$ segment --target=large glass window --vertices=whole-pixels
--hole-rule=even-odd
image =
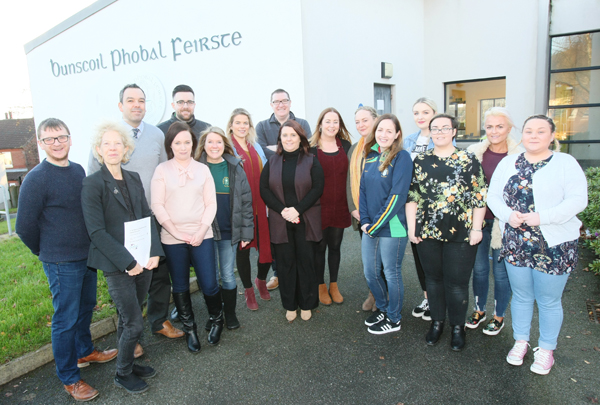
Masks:
[[[0,153],[0,159],[2,159],[4,163],[4,165],[6,169],[13,168],[12,156],[11,152],[4,152]]]
[[[592,166],[600,166],[600,31],[582,34],[568,35],[551,38],[550,66],[548,100],[549,115],[553,118],[557,127],[557,137],[563,145],[563,151],[570,153],[576,158],[584,168]]]
[[[457,138],[457,142],[471,142],[478,141],[485,132],[483,129],[484,124],[483,119],[486,111],[495,106],[505,106],[506,80],[503,76],[502,78],[496,78],[476,80],[470,80],[459,82],[445,83],[445,112],[456,117],[459,123]]]

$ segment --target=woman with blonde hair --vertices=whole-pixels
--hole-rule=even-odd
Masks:
[[[148,389],[148,384],[142,379],[153,377],[157,372],[151,367],[134,364],[134,351],[143,330],[143,317],[141,308],[149,289],[152,277],[151,270],[158,266],[159,258],[164,255],[155,221],[146,199],[139,173],[123,170],[120,165],[127,162],[133,151],[135,145],[127,131],[120,123],[106,122],[98,127],[92,146],[93,154],[102,166],[100,170],[84,179],[81,198],[84,218],[91,242],[87,266],[93,269],[103,270],[108,286],[108,291],[118,311],[117,337],[119,349],[117,360],[117,370],[114,380],[115,384],[131,393],[142,393]],[[148,263],[139,263],[125,246],[125,223],[143,219],[149,219],[151,243]]]
[[[209,167],[214,181],[217,195],[217,213],[212,225],[215,244],[215,260],[217,280],[221,282],[221,290],[225,320],[228,329],[236,329],[240,327],[236,314],[237,287],[234,272],[234,266],[238,244],[243,248],[249,244],[254,237],[254,225],[252,207],[252,194],[240,159],[236,158],[232,147],[223,130],[217,127],[210,127],[201,133],[195,159]],[[209,331],[211,326],[208,322],[205,328]]]
[[[247,306],[251,310],[258,310],[258,305],[251,279],[250,249],[255,248],[259,254],[257,263],[258,273],[254,281],[259,291],[260,298],[264,300],[270,300],[270,294],[267,288],[266,278],[272,262],[271,244],[266,205],[260,195],[260,179],[262,170],[267,160],[261,147],[256,140],[256,132],[249,112],[241,108],[237,108],[232,113],[226,128],[226,133],[231,141],[236,157],[240,158],[252,193],[252,207],[254,222],[254,236],[249,244],[244,247],[240,246],[236,258],[236,262],[239,274],[245,290],[244,294]]]
[[[413,118],[419,130],[416,132],[405,137],[403,143],[404,147],[411,155],[412,161],[421,153],[434,148],[434,144],[430,134],[429,125],[431,120],[437,112],[437,105],[433,100],[426,97],[422,97],[415,101],[413,105]],[[426,321],[431,321],[429,305],[427,295],[425,273],[419,256],[416,244],[411,241],[411,247],[418,277],[424,296],[423,301],[413,309],[412,314],[415,317],[419,317]]]
[[[486,321],[486,304],[489,286],[490,262],[489,258],[490,246],[492,250],[492,266],[494,278],[494,315],[482,330],[484,334],[492,336],[497,335],[504,328],[504,318],[511,296],[511,290],[504,262],[498,260],[502,243],[502,236],[497,219],[488,206],[485,216],[485,224],[482,234],[482,240],[477,249],[477,254],[473,270],[473,290],[475,307],[472,315],[467,319],[466,327],[472,329],[477,328],[481,322]],[[481,163],[485,174],[488,185],[495,169],[503,158],[509,155],[523,152],[523,148],[509,135],[514,127],[513,121],[507,109],[502,107],[493,107],[484,114],[484,124],[486,136],[481,142],[469,146],[467,151],[472,152]]]
[[[401,327],[401,312],[403,304],[404,290],[401,269],[402,262],[408,238],[405,206],[411,181],[412,163],[409,153],[402,148],[402,129],[396,116],[392,114],[384,114],[377,119],[364,147],[365,165],[361,180],[359,201],[360,221],[364,235],[361,242],[362,257],[365,277],[376,302],[377,310],[365,320],[369,332],[373,334],[383,334],[399,331]],[[380,266],[382,266],[387,286],[382,277]]]
[[[570,273],[576,268],[578,260],[578,241],[581,222],[576,215],[586,208],[587,202],[587,182],[582,169],[573,156],[548,149],[556,139],[556,128],[553,120],[543,115],[535,115],[525,119],[521,141],[526,152],[506,157],[498,164],[491,181],[488,201],[490,208],[500,221],[500,229],[503,233],[500,259],[504,260],[513,294],[511,309],[514,345],[506,357],[508,364],[521,366],[529,345],[531,325],[535,302],[537,302],[539,317],[539,336],[538,347],[534,349],[534,361],[530,368],[532,372],[543,375],[549,374],[554,362],[553,352],[556,348],[563,317],[561,298]]]
[[[321,213],[322,239],[317,246],[315,261],[316,270],[319,281],[319,299],[322,304],[329,305],[333,302],[337,304],[343,303],[343,297],[339,291],[337,282],[341,257],[341,245],[345,228],[351,225],[351,219],[348,209],[348,204],[346,196],[346,182],[348,170],[348,152],[351,146],[349,133],[339,112],[335,108],[329,107],[320,113],[314,133],[310,140],[311,152],[319,161],[324,173],[325,186],[321,199]],[[324,278],[326,253],[328,249],[329,287],[328,291]]]
[[[349,162],[349,166],[346,189],[348,205],[351,216],[353,229],[358,232],[362,239],[362,231],[360,227],[359,198],[360,190],[360,182],[364,166],[364,151],[365,141],[372,131],[375,122],[378,116],[377,112],[373,107],[361,105],[355,112],[355,124],[360,137],[357,143],[353,144],[348,152]],[[368,311],[375,310],[375,300],[373,295],[369,289],[369,295],[362,305],[362,311]]]

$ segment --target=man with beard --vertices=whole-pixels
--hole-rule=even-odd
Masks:
[[[165,135],[170,127],[175,121],[182,121],[187,123],[191,128],[194,135],[198,139],[201,132],[208,128],[210,124],[202,121],[195,118],[194,114],[195,106],[195,95],[193,90],[190,86],[184,85],[177,85],[172,92],[173,102],[171,104],[174,110],[170,119],[159,124],[158,127]]]

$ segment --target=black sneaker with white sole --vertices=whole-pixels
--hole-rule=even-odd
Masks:
[[[381,311],[378,309],[370,315],[365,321],[365,325],[370,326],[374,325],[382,321],[386,318],[386,313]]]
[[[383,334],[400,331],[401,327],[401,321],[396,322],[392,322],[386,315],[384,321],[382,321],[369,327],[368,330],[370,333],[378,335]]]
[[[423,313],[423,314],[421,318],[425,321],[431,321],[431,313],[429,309]]]
[[[422,317],[427,313],[428,317],[429,315],[429,320],[432,320],[430,319],[428,299],[426,298],[424,299],[423,299],[422,303],[417,306],[413,309],[412,314],[415,317]]]

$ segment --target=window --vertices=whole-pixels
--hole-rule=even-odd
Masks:
[[[455,116],[459,124],[457,135],[457,141],[462,141],[469,142],[478,141],[484,133],[483,126],[484,126],[483,117],[486,111],[493,106],[505,106],[506,80],[504,77],[496,78],[472,80],[457,82],[445,83],[445,109],[446,113]]]
[[[563,145],[562,151],[572,154],[584,168],[592,166],[600,166],[600,31],[596,32],[551,37],[548,110],[556,125],[557,137]]]
[[[2,152],[0,155],[0,159],[2,159],[4,163],[4,167],[7,169],[13,168],[12,156],[11,152]]]
[[[505,107],[506,103],[505,102],[505,98],[497,98],[493,99],[482,99],[480,102],[480,134],[481,136],[485,135],[485,125],[484,118],[487,111],[494,107]]]

